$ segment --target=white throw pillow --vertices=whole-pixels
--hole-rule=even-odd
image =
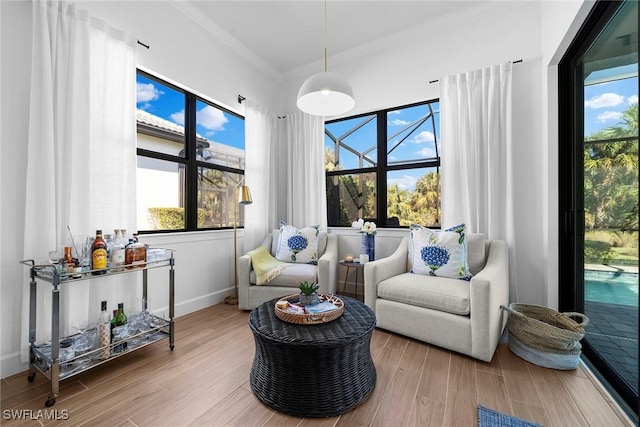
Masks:
[[[317,263],[318,257],[318,248],[319,226],[312,226],[298,229],[281,221],[280,228],[278,247],[276,255],[276,259],[286,262],[301,263]]]
[[[411,225],[410,229],[411,237],[411,249],[412,273],[460,279],[469,281],[472,276],[469,270],[467,255],[467,245],[465,231],[465,225],[462,224],[443,231],[433,230],[417,225]]]

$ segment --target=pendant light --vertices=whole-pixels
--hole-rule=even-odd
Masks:
[[[338,75],[327,71],[326,25],[327,21],[327,1],[324,0],[324,71],[316,73],[308,78],[302,85],[299,91],[297,101],[297,105],[299,109],[311,115],[324,116],[332,116],[341,114],[349,111],[354,107],[355,103],[352,89],[348,82]]]

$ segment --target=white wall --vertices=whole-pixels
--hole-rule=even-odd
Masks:
[[[557,214],[551,200],[557,193],[557,178],[547,178],[558,166],[554,164],[553,117],[547,80],[548,64],[581,8],[579,2],[518,2],[501,13],[469,17],[464,23],[453,26],[442,24],[414,40],[361,57],[348,59],[332,66],[332,70],[343,75],[352,83],[357,99],[355,114],[439,97],[439,85],[427,83],[443,76],[521,58],[523,63],[514,66],[514,133],[518,136],[516,170],[518,246],[519,298],[522,302],[552,304],[557,293],[557,266],[551,258],[557,244],[553,237]],[[83,8],[150,45],[151,49],[138,48],[139,63],[143,68],[209,97],[242,115],[245,108],[236,103],[239,92],[278,113],[295,112],[295,97],[305,75],[279,84],[247,62],[183,16],[170,4],[155,1],[123,2],[81,2]],[[0,290],[2,301],[0,349],[0,374],[2,378],[27,368],[19,360],[20,324],[23,288],[26,284],[24,268],[17,263],[23,256],[24,200],[31,33],[30,2],[0,2],[1,105],[2,109],[0,186],[2,190],[0,216],[0,252],[2,264]],[[233,233],[229,231],[143,236],[144,243],[176,248],[176,313],[181,315],[220,301],[231,292],[233,280]],[[390,254],[404,232],[381,229],[377,238],[377,258]],[[340,229],[340,256],[358,251],[360,236],[351,229]],[[553,22],[553,31],[549,32],[548,22]]]

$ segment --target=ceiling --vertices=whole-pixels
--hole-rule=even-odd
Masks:
[[[172,5],[207,31],[219,38],[239,54],[279,80],[305,75],[321,70],[323,66],[323,38],[324,2],[316,0],[261,0],[256,1],[232,0],[168,0]],[[418,36],[458,22],[476,18],[498,8],[505,8],[523,2],[519,0],[483,1],[444,0],[383,1],[351,0],[329,0],[326,5],[327,11],[327,39],[328,67],[347,59],[402,43]]]

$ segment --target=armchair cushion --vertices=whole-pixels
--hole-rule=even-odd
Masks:
[[[467,238],[465,234],[465,225],[461,225],[442,231],[433,230],[416,225],[412,225],[410,229],[411,243],[410,253],[412,266],[411,271],[417,274],[453,278],[469,281],[472,276],[469,270],[467,255]]]
[[[312,226],[299,229],[293,226],[281,222],[276,255],[276,259],[286,262],[295,263],[317,263],[318,255],[319,226]]]
[[[377,289],[378,297],[406,304],[467,316],[470,312],[470,287],[468,282],[454,279],[434,276],[423,276],[410,273],[404,273],[380,282]]]

